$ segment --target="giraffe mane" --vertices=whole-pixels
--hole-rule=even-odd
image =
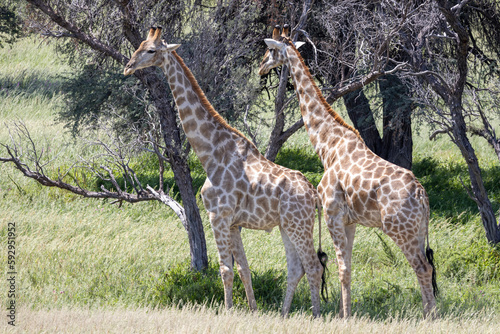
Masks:
[[[327,102],[319,88],[316,84],[312,76],[308,67],[305,63],[300,53],[297,49],[289,39],[286,39],[288,45],[292,47],[302,65],[305,70],[305,75],[309,78],[316,93],[318,98],[327,111],[339,124],[352,131],[356,134],[358,138],[364,141],[358,131],[354,127],[350,125],[337,113],[333,109],[328,102]]]
[[[225,119],[217,112],[211,104],[206,97],[204,92],[200,87],[196,79],[189,68],[185,64],[182,58],[173,50],[172,53],[179,63],[185,74],[192,86],[195,93],[199,98],[202,105],[216,121],[225,128],[246,140],[250,144],[256,149],[258,150],[254,143],[247,138],[243,133],[229,125]]]

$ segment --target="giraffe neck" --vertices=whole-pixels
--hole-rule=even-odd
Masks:
[[[346,140],[362,140],[357,131],[343,120],[336,112],[332,110],[314,81],[308,69],[296,48],[289,45],[286,49],[288,64],[298,98],[300,108],[304,123],[312,144],[322,161],[325,168],[337,158],[331,155],[338,155],[338,151],[342,145]]]
[[[205,170],[218,155],[224,154],[224,147],[234,147],[235,141],[244,138],[252,147],[253,145],[240,132],[228,125],[225,121],[214,109],[205,96],[191,72],[184,63],[182,59],[174,51],[167,54],[162,69],[167,79],[175,100],[178,109],[181,122],[186,136],[196,154],[199,158]]]

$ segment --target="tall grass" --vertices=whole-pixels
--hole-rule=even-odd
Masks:
[[[7,223],[16,222],[19,321],[25,324],[27,332],[41,330],[79,331],[79,326],[71,326],[63,319],[74,319],[78,324],[88,317],[91,323],[106,330],[116,317],[146,318],[169,332],[167,323],[177,323],[181,332],[216,330],[225,324],[234,324],[235,331],[262,331],[264,325],[282,331],[322,332],[335,329],[357,332],[371,329],[377,331],[441,332],[443,328],[453,332],[463,321],[469,329],[479,328],[492,332],[499,320],[494,315],[500,311],[500,250],[487,244],[476,208],[461,186],[460,178],[467,182],[467,170],[457,149],[444,138],[431,142],[425,139],[429,129],[421,128],[415,139],[415,172],[430,195],[432,214],[430,226],[431,247],[435,250],[440,295],[437,308],[442,320],[436,323],[420,322],[422,309],[420,291],[415,275],[402,254],[390,239],[375,229],[358,228],[354,246],[352,296],[354,319],[341,323],[332,318],[338,313],[339,286],[333,246],[328,234],[323,232],[323,246],[329,257],[329,281],[330,300],[322,305],[325,317],[322,322],[311,321],[309,291],[305,278],[299,286],[292,306],[292,318],[286,321],[277,318],[285,288],[286,274],[285,253],[278,230],[270,232],[244,230],[242,235],[253,278],[260,313],[248,314],[241,281],[235,278],[235,312],[225,312],[218,308],[222,302],[222,285],[218,272],[217,252],[208,219],[199,200],[211,266],[206,273],[191,273],[188,266],[189,250],[186,233],[177,218],[166,206],[152,202],[118,207],[105,201],[83,199],[57,189],[46,188],[23,176],[9,164],[0,165],[0,235],[2,245],[6,245]],[[55,118],[63,103],[64,76],[72,71],[56,55],[53,48],[37,39],[25,39],[0,53],[0,98],[0,143],[9,142],[9,133],[3,123],[18,120],[24,121],[37,143],[48,143],[54,152],[62,152],[52,168],[70,165],[80,154],[78,146]],[[323,168],[302,131],[294,137],[278,156],[276,162],[301,171],[316,185],[321,178]],[[492,201],[497,209],[500,201],[500,169],[487,143],[474,139]],[[154,175],[156,166],[145,156],[136,162],[142,178]],[[198,188],[205,176],[194,154],[190,161]],[[0,256],[0,268],[6,268],[6,252]],[[7,281],[1,279],[0,293],[7,291]],[[167,181],[173,184],[172,175],[168,174]],[[44,320],[29,321],[29,316]]]

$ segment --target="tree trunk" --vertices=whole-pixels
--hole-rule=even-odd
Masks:
[[[177,122],[176,113],[167,96],[168,89],[163,77],[159,77],[155,69],[142,69],[141,74],[136,73],[143,85],[149,89],[153,102],[156,107],[159,116],[161,129],[164,141],[167,148],[167,156],[174,175],[175,182],[178,186],[187,221],[187,230],[190,249],[191,265],[192,269],[200,271],[208,267],[208,260],[204,230],[202,221],[196,201],[196,197],[192,185],[192,179],[188,163],[182,148],[183,147],[180,135],[181,131]],[[137,48],[142,41],[141,35],[133,23],[135,19],[135,12],[131,11],[129,7],[121,5],[122,12],[124,16],[124,33],[133,46]]]
[[[409,98],[409,92],[407,87],[396,75],[385,75],[379,82],[379,86],[383,101],[383,142],[381,150],[378,155],[387,160],[395,164],[405,168],[411,170],[412,166],[412,149],[413,147],[411,127],[411,120],[412,104]]]
[[[497,223],[496,218],[491,203],[489,199],[482,179],[481,172],[475,152],[466,134],[466,126],[462,111],[461,102],[456,100],[451,102],[450,109],[452,114],[453,124],[452,132],[454,142],[459,148],[467,164],[472,187],[473,196],[471,196],[477,205],[481,216],[487,239],[490,243],[495,244],[500,243],[500,227]]]
[[[370,150],[377,154],[382,150],[382,141],[379,133],[376,127],[374,117],[367,98],[362,88],[353,92],[347,93],[343,98],[349,117],[353,123],[354,127],[358,130],[361,136]]]
[[[343,96],[344,101],[349,117],[365,142],[366,145],[376,154],[386,160],[400,166],[408,169],[412,169],[412,144],[411,121],[411,106],[407,90],[403,83],[395,75],[388,75],[383,77],[379,82],[381,93],[383,100],[383,135],[382,139],[376,126],[374,117],[368,100],[362,89],[349,93]]]
[[[179,189],[182,202],[186,215],[188,223],[188,234],[191,259],[191,267],[195,270],[200,271],[208,267],[208,261],[205,236],[202,222],[196,200],[195,194],[192,185],[192,180],[189,168],[187,164],[184,160],[178,161],[179,159],[174,158],[171,164],[174,174],[175,181]]]
[[[144,75],[138,74],[138,76],[151,93],[151,97],[156,107],[159,116],[162,134],[167,148],[167,156],[174,174],[174,179],[179,189],[180,194],[188,223],[188,236],[190,248],[191,261],[191,265],[194,270],[200,271],[208,267],[208,260],[204,230],[195,195],[192,185],[192,179],[189,166],[185,155],[182,149],[182,141],[180,135],[180,129],[177,123],[176,112],[174,108],[168,100],[166,83],[158,78],[154,69],[146,69],[141,71]]]
[[[284,143],[288,138],[283,138],[283,131],[285,124],[285,117],[283,107],[285,103],[285,99],[287,87],[289,72],[288,66],[284,65],[283,64],[281,72],[279,86],[277,91],[277,95],[275,101],[275,124],[272,130],[270,137],[269,143],[265,155],[266,158],[271,161],[275,161],[277,155],[279,151]]]

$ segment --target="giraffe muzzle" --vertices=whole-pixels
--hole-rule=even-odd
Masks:
[[[267,75],[265,74],[269,73],[270,69],[266,67],[264,63],[263,65],[260,66],[259,71],[260,72],[258,72],[260,76]]]
[[[133,74],[135,71],[135,69],[134,69],[132,64],[128,63],[125,67],[124,72],[123,72],[125,76],[127,76]]]

